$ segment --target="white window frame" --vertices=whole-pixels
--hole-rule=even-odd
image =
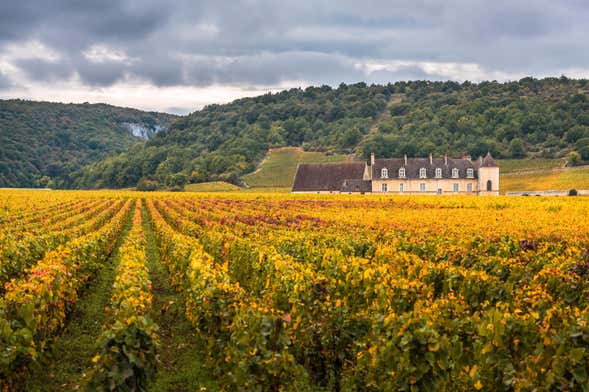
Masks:
[[[452,171],[452,178],[459,178],[459,170],[457,168],[453,168]]]
[[[382,183],[384,184],[381,184],[381,191],[384,193],[388,192],[388,187],[386,183]]]
[[[420,183],[419,188],[420,186],[419,190],[420,188],[420,192],[425,192],[426,190],[426,184],[424,183]]]
[[[401,178],[405,178],[406,176],[406,169],[404,168],[399,168],[399,170],[398,177]]]
[[[399,186],[399,193],[404,193],[404,183],[400,183]]]
[[[388,178],[388,169],[386,168],[382,168],[381,171],[381,178]]]
[[[419,173],[419,177],[422,178],[427,178],[427,172],[426,168],[420,168]]]
[[[468,183],[467,186],[467,190],[468,192],[472,192],[473,189],[472,184],[473,183]]]
[[[470,168],[468,168],[467,171],[467,178],[473,178],[474,176],[474,169]]]
[[[440,168],[436,168],[435,171],[435,178],[442,178],[442,169]]]
[[[459,183],[453,183],[453,192],[459,192]]]

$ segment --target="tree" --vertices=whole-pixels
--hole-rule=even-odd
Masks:
[[[575,151],[572,151],[568,153],[566,157],[568,165],[573,166],[579,165],[581,161],[581,157],[579,153]]]
[[[167,180],[167,184],[170,188],[171,190],[176,191],[182,191],[187,182],[187,177],[185,174],[181,173],[177,173],[170,175]]]
[[[150,180],[144,177],[142,177],[138,182],[135,188],[139,191],[154,191],[158,189],[159,185],[157,181]]]
[[[342,147],[351,147],[357,144],[360,140],[362,135],[358,129],[359,128],[354,128],[347,130],[343,135],[341,145],[342,143]]]
[[[514,158],[521,158],[525,157],[525,152],[522,140],[519,138],[515,138],[510,142],[509,147],[509,152],[511,157]]]

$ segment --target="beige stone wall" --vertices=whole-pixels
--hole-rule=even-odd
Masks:
[[[481,167],[478,171],[479,190],[479,195],[499,195],[499,167]],[[492,190],[487,192],[487,181],[491,180]]]
[[[387,184],[387,193],[396,194],[400,193],[400,184],[404,184],[404,189],[403,193],[408,194],[437,194],[438,189],[442,189],[442,194],[477,194],[478,188],[478,184],[476,179],[435,179],[430,178],[426,179],[413,179],[409,180],[391,179],[384,180],[378,179],[372,181],[372,193],[382,193],[382,184]],[[425,183],[425,192],[420,192],[420,184]],[[472,192],[467,192],[467,184],[472,184]],[[454,184],[458,184],[459,188],[459,192],[454,192]]]

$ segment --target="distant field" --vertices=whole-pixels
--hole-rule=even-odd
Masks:
[[[214,182],[208,182],[204,183],[190,184],[186,185],[185,190],[191,192],[218,192],[237,191],[241,190],[241,188],[233,184],[221,181],[216,181]]]
[[[589,167],[581,167],[577,168],[571,168],[551,170],[547,169],[533,172],[521,173],[510,173],[502,174],[500,180],[500,186],[502,193],[513,191],[558,190],[581,189],[589,189]]]
[[[564,164],[564,159],[511,159],[509,160],[502,160],[498,161],[499,166],[502,173],[509,173],[523,171],[538,170],[558,168],[562,167]]]
[[[297,166],[300,163],[338,162],[346,160],[346,156],[341,154],[327,155],[322,152],[306,152],[299,148],[290,147],[271,150],[256,171],[243,177],[244,182],[250,187],[255,188],[290,188],[292,185]]]

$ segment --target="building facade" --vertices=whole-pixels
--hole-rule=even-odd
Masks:
[[[488,152],[485,157],[474,161],[467,157],[459,159],[445,157],[441,158],[410,158],[406,156],[402,158],[376,159],[372,153],[369,163],[354,162],[315,164],[302,164],[298,167],[292,191],[302,193],[365,193],[442,195],[446,194],[499,195],[499,166]]]

